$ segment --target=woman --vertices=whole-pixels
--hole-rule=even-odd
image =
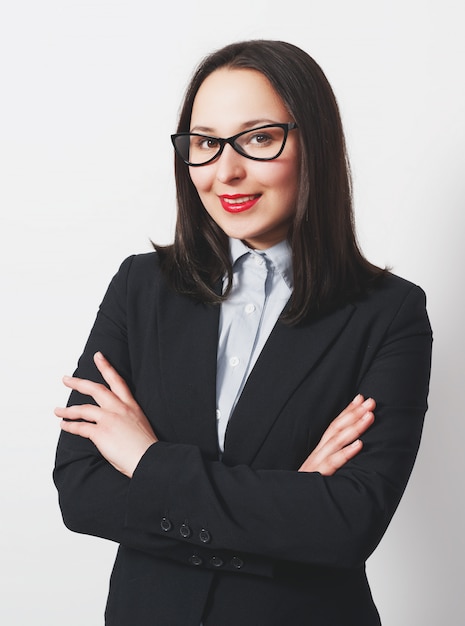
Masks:
[[[382,537],[399,502],[415,460],[425,414],[430,365],[431,335],[422,289],[368,263],[357,246],[353,228],[349,174],[342,129],[335,97],[321,69],[306,53],[288,43],[272,41],[248,41],[227,46],[206,58],[191,79],[174,136],[178,213],[174,245],[127,259],[110,284],[74,377],[63,380],[72,391],[68,407],[55,410],[62,419],[55,474],[64,521],[70,529],[119,542],[105,618],[110,626],[136,625],[373,626],[381,623],[366,580],[364,564]]]

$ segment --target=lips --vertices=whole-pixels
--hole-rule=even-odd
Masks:
[[[238,213],[246,211],[252,208],[257,202],[261,198],[260,194],[250,195],[244,195],[240,194],[228,195],[220,195],[219,198],[223,209],[230,213]]]

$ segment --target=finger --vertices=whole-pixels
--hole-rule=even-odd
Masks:
[[[360,452],[363,446],[363,443],[359,438],[329,457],[323,465],[319,472],[328,477],[332,475]]]
[[[360,393],[355,396],[355,397],[348,406],[350,407],[353,406],[357,406],[361,404],[364,400],[364,396]]]
[[[363,396],[359,395],[340,413],[338,417],[333,420],[323,435],[320,441],[323,444],[348,427],[354,424],[363,417],[366,412],[373,412],[376,405],[374,399],[370,398],[364,400]]]
[[[84,420],[88,422],[97,423],[102,414],[102,409],[97,406],[89,404],[84,405],[74,405],[67,407],[59,407],[55,408],[54,412],[57,417],[68,420]]]
[[[339,415],[336,419],[337,420],[363,407],[368,410],[372,410],[375,408],[376,404],[375,400],[369,396],[366,400],[362,394],[358,394],[347,406]]]
[[[121,402],[117,395],[110,390],[103,384],[93,381],[76,377],[64,376],[62,380],[66,387],[93,398],[99,406],[104,406],[110,410],[116,411]]]
[[[349,424],[354,423],[365,411],[365,407],[367,402],[361,394],[358,394],[352,401],[330,424],[323,435],[322,441],[326,441],[333,436],[335,433],[344,428]]]
[[[339,415],[338,417],[342,417],[356,407],[361,405],[365,400],[364,396],[363,395],[359,393],[354,398],[345,408]]]
[[[352,416],[359,417],[365,411],[363,410],[373,411],[376,406],[376,403],[374,399],[370,397],[366,399],[360,394],[338,415],[338,417],[332,422],[336,424],[343,422],[348,419],[350,420]]]
[[[324,454],[329,455],[339,450],[353,442],[365,432],[373,424],[375,417],[373,411],[364,411],[362,415],[358,415],[357,418],[345,423],[344,427],[335,429],[328,438],[323,442],[322,440],[321,450]]]
[[[96,425],[88,422],[82,421],[68,421],[62,420],[60,425],[62,430],[71,434],[77,435],[84,438],[91,439],[91,441],[95,431]]]
[[[133,397],[125,381],[116,370],[104,356],[101,352],[96,352],[94,355],[94,361],[96,366],[109,386],[112,392],[116,394],[123,402],[128,403],[133,402]]]

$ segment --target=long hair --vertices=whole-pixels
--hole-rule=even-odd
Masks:
[[[300,161],[299,186],[294,216],[288,235],[293,260],[294,290],[282,319],[291,324],[298,323],[309,314],[319,314],[365,291],[384,271],[368,262],[362,254],[356,240],[353,214],[350,170],[342,124],[337,102],[330,85],[319,65],[303,50],[286,42],[267,40],[250,40],[229,45],[207,56],[194,73],[186,92],[180,113],[177,132],[189,132],[194,99],[202,83],[211,73],[220,68],[243,68],[259,71],[268,79],[297,124],[300,140]],[[174,243],[164,248],[157,246],[163,267],[175,289],[205,302],[219,303],[226,297],[231,287],[232,273],[227,237],[205,210],[190,177],[188,166],[175,154],[175,172],[178,209]],[[228,275],[228,287],[221,296],[216,288],[217,281]]]

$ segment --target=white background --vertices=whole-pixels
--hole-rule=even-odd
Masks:
[[[174,192],[170,135],[175,129],[179,103],[192,69],[206,52],[236,40],[261,37],[287,40],[304,48],[320,63],[333,86],[341,107],[354,172],[357,222],[361,245],[370,259],[421,285],[426,290],[435,337],[430,406],[418,461],[402,503],[382,543],[368,564],[373,593],[386,626],[461,626],[464,622],[464,430],[461,397],[464,380],[463,296],[465,168],[465,105],[464,72],[465,46],[459,0],[298,0],[275,1],[257,0],[180,0],[166,3],[153,0],[11,0],[0,7],[0,36],[1,378],[1,547],[0,621],[2,625],[95,626],[101,624],[115,546],[105,541],[71,534],[62,524],[51,476],[58,425],[52,409],[67,400],[60,376],[73,371],[106,286],[121,261],[131,253],[150,251],[150,237],[160,243],[170,242],[174,223]]]

